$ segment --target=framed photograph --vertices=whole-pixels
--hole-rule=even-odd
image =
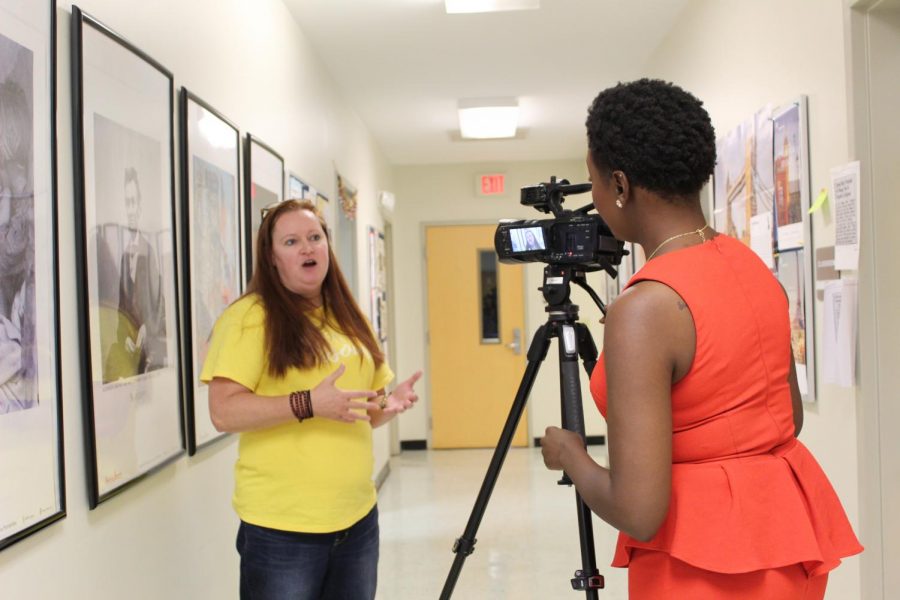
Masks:
[[[94,18],[73,5],[72,28],[72,73],[76,224],[81,234],[75,238],[80,284],[78,294],[82,355],[85,435],[88,463],[90,504],[92,508],[179,456],[184,448],[175,246],[174,149],[173,122],[173,74]]]
[[[64,474],[60,358],[58,250],[56,199],[56,51],[56,2],[0,0],[0,458],[0,550],[66,516]]]
[[[287,175],[286,182],[285,199],[294,199],[298,200],[307,199],[315,203],[316,199],[314,193],[311,196],[310,192],[311,188],[299,177],[292,172],[289,171]]]
[[[255,259],[257,231],[261,222],[261,211],[284,200],[284,162],[282,156],[255,136],[247,133],[245,152],[245,208],[244,212],[245,232],[244,238],[249,247],[245,248],[246,266],[246,279],[248,282],[252,275]]]
[[[208,404],[208,386],[199,380],[213,326],[225,308],[241,295],[243,287],[242,264],[240,249],[241,229],[239,131],[235,125],[206,103],[183,87],[179,102],[180,127],[182,255],[182,306],[186,312],[183,374],[184,378],[187,451],[191,456],[201,447],[226,435],[215,430],[210,419]]]
[[[774,174],[775,217],[777,250],[781,251],[803,248],[810,238],[811,232],[811,220],[807,212],[810,206],[810,195],[807,114],[806,96],[802,96],[779,109],[773,115]]]

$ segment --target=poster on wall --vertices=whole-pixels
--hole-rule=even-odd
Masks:
[[[309,200],[315,204],[315,198],[314,194],[310,198],[310,187],[298,176],[292,172],[288,171],[286,181],[285,199],[298,200]]]
[[[188,317],[185,323],[184,363],[187,452],[192,456],[200,448],[226,435],[213,428],[208,409],[208,386],[199,380],[213,326],[224,309],[241,295],[243,284],[240,249],[240,161],[239,152],[240,134],[237,127],[209,105],[183,87],[180,98],[181,215],[183,259],[182,304]]]
[[[284,162],[281,155],[255,136],[247,133],[245,145],[245,198],[244,203],[245,241],[249,246],[245,248],[246,272],[245,280],[249,282],[255,265],[257,233],[262,220],[262,214],[284,200]]]
[[[754,115],[754,132],[752,166],[752,185],[750,221],[750,246],[770,269],[774,269],[774,168],[772,106],[767,106]]]
[[[773,116],[774,175],[775,181],[775,218],[777,247],[780,251],[802,248],[807,240],[806,213],[810,205],[807,122],[806,117],[806,100],[805,95],[779,109]]]
[[[333,203],[323,194],[314,188],[310,187],[308,194],[311,199],[314,198],[317,209],[321,214],[325,220],[328,228],[332,244],[334,245],[334,224],[335,220]]]
[[[336,178],[338,196],[337,205],[333,212],[334,223],[330,225],[334,234],[335,253],[348,284],[356,298],[360,298],[357,280],[356,226],[357,222],[357,208],[358,204],[356,187],[341,175],[337,173]]]
[[[746,149],[752,138],[749,121],[745,121],[730,131],[716,142],[717,162],[714,173],[714,202],[713,213],[715,230],[749,244],[749,205],[747,197],[751,188],[748,184],[749,168]]]
[[[79,286],[78,295],[83,371],[82,375],[91,509],[183,453],[180,351],[176,291],[173,107],[173,79],[170,72],[91,16],[73,6],[73,130],[76,142],[75,165],[76,219],[81,234],[76,238]]]
[[[788,298],[788,305],[791,334],[791,345],[798,383],[803,401],[810,402],[815,400],[815,373],[814,332],[812,316],[812,291],[808,271],[805,267],[807,262],[804,248],[779,253],[777,264],[777,277],[784,289]]]
[[[60,376],[58,260],[56,197],[55,46],[56,31],[55,2],[25,2],[0,0],[0,458],[0,550],[66,516],[62,430],[62,409]]]
[[[377,340],[386,354],[388,353],[388,337],[387,276],[385,238],[383,233],[370,226],[368,230],[369,263],[370,299],[370,321]]]
[[[767,106],[726,134],[716,142],[718,157],[714,175],[713,198],[713,222],[716,230],[740,240],[753,249],[770,269],[774,269],[774,233],[773,224],[774,180],[772,142],[773,136],[772,109]]]

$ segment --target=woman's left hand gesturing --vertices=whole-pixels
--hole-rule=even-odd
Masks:
[[[414,384],[422,377],[422,371],[417,371],[409,378],[401,383],[389,394],[385,400],[385,405],[382,411],[388,414],[398,414],[403,412],[412,407],[418,401],[418,396],[413,388]]]

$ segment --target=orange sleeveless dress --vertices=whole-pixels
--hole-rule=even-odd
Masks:
[[[718,235],[707,242],[663,255],[646,264],[629,282],[628,287],[646,279],[663,283],[678,293],[690,309],[697,332],[694,362],[685,377],[672,386],[672,491],[668,515],[655,537],[645,543],[620,533],[612,566],[627,567],[637,551],[658,551],[693,567],[717,574],[735,574],[800,565],[809,578],[825,574],[840,563],[840,559],[862,551],[839,500],[822,469],[805,446],[795,438],[788,378],[790,365],[790,330],[786,296],[775,278],[752,251],[734,238]],[[606,373],[602,354],[591,377],[591,392],[600,411],[606,417]]]

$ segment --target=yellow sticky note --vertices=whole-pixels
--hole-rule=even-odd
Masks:
[[[809,214],[812,214],[816,211],[820,209],[824,205],[828,198],[827,190],[824,188],[822,188],[814,203],[812,205],[808,211]]]

